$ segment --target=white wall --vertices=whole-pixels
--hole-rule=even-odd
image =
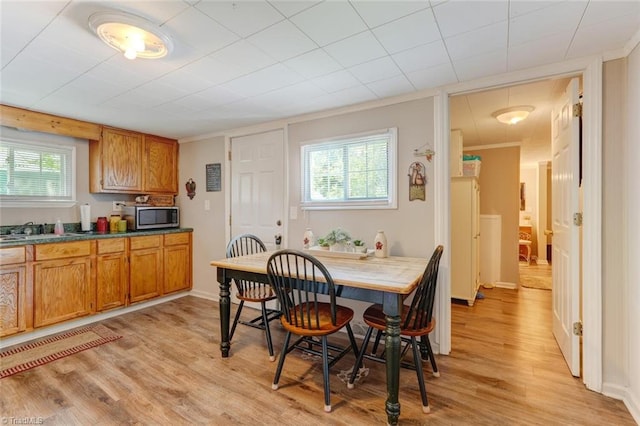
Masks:
[[[625,280],[628,293],[626,298],[628,318],[626,322],[628,334],[629,390],[629,405],[636,421],[640,423],[640,332],[638,326],[640,322],[640,249],[638,242],[638,228],[637,221],[640,216],[640,197],[638,169],[640,162],[640,43],[628,57],[627,82],[627,133],[625,139],[625,163],[624,168],[626,172],[624,193],[626,201],[625,216],[623,224],[624,246],[627,267]]]

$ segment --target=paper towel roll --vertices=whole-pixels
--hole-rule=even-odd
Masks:
[[[91,217],[90,206],[89,204],[85,204],[80,206],[81,224],[81,230],[84,231],[90,231],[91,229]]]

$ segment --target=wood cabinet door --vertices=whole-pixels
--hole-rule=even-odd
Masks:
[[[143,140],[143,135],[139,133],[105,127],[103,130],[101,149],[102,187],[102,191],[132,191],[142,192],[143,188],[142,174],[143,160],[142,156]]]
[[[140,301],[152,298],[160,295],[163,279],[162,266],[162,252],[160,247],[137,250],[130,251],[130,281],[129,285],[130,289],[130,303],[134,303]]]
[[[177,177],[178,146],[177,141],[170,139],[149,135],[145,135],[144,146],[144,181],[143,179],[144,192],[171,193],[177,194],[178,190]]]
[[[38,327],[56,323],[91,314],[93,310],[95,299],[95,290],[92,292],[91,277],[91,258],[79,258],[45,261],[34,264],[34,327]]]
[[[96,285],[96,311],[102,311],[118,307],[125,306],[128,286],[128,267],[126,253],[98,256],[96,264],[96,276],[97,280]]]
[[[26,278],[26,265],[10,265],[0,267],[0,336],[6,336],[26,330]]]
[[[164,248],[164,284],[163,293],[168,293],[191,288],[191,251],[189,245],[177,245]]]

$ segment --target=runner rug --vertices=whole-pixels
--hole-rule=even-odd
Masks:
[[[91,348],[122,338],[103,325],[96,325],[75,330],[34,342],[28,343],[0,352],[0,378],[4,378],[18,373]]]

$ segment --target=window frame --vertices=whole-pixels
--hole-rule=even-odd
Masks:
[[[397,172],[398,131],[397,127],[392,127],[370,131],[302,142],[300,146],[301,199],[300,204],[302,210],[350,210],[373,209],[397,209],[398,201]],[[308,196],[310,188],[310,180],[308,166],[307,149],[312,146],[316,148],[320,145],[335,146],[340,145],[345,146],[355,140],[367,138],[372,136],[383,136],[388,137],[387,154],[387,198],[378,200],[364,199],[329,201],[311,201]]]
[[[7,207],[20,208],[66,208],[74,206],[77,204],[76,188],[77,184],[76,178],[77,172],[77,148],[75,145],[66,143],[58,143],[47,141],[39,141],[11,138],[0,134],[0,145],[4,142],[28,148],[32,147],[43,152],[49,149],[53,152],[67,151],[64,155],[68,156],[71,163],[69,184],[68,191],[70,196],[63,198],[43,197],[39,197],[19,195],[6,195],[0,194],[0,203],[3,208]]]

